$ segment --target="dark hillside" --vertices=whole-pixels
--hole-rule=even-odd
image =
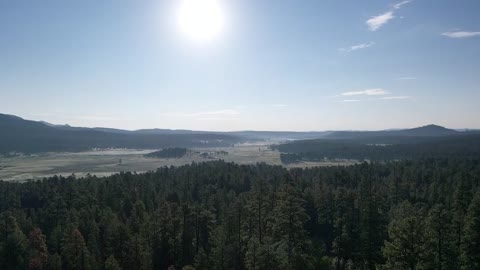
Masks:
[[[17,152],[29,153],[55,151],[81,151],[93,148],[122,148],[155,149],[169,147],[222,146],[226,146],[239,142],[238,138],[230,135],[205,133],[199,134],[144,134],[113,132],[108,132],[108,130],[98,130],[87,128],[58,127],[50,126],[40,122],[25,120],[21,118],[0,114],[0,153]]]

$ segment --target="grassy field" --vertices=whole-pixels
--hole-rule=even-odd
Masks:
[[[36,179],[56,175],[61,175],[66,176],[74,174],[79,178],[87,174],[103,176],[124,171],[146,172],[164,166],[174,166],[220,159],[241,164],[254,164],[258,162],[264,162],[268,164],[278,165],[282,165],[279,152],[270,150],[267,143],[260,144],[244,144],[233,147],[203,148],[195,148],[191,149],[193,153],[178,159],[169,159],[147,158],[143,156],[158,149],[146,150],[116,149],[104,151],[92,151],[76,153],[49,153],[26,156],[21,156],[6,158],[0,158],[0,180],[19,180]],[[344,161],[334,162],[314,162],[290,164],[286,167],[336,166],[337,165],[348,165],[353,163]],[[222,151],[229,152],[226,156],[218,153]],[[207,158],[201,156],[202,153],[207,153]]]

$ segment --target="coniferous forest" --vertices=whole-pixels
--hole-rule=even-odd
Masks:
[[[17,182],[0,182],[0,269],[97,269],[102,270],[125,269],[399,269],[480,269],[480,159],[436,158],[386,163],[366,163],[345,167],[332,167],[288,170],[283,167],[263,164],[244,165],[215,161],[178,167],[164,167],[152,172],[139,174],[127,172],[100,178],[93,176],[77,179],[73,175],[69,177],[53,177],[39,181]]]

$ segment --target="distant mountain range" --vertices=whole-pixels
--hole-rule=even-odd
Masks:
[[[57,151],[82,151],[94,148],[122,148],[145,149],[156,149],[168,147],[190,147],[213,146],[226,146],[241,142],[241,138],[232,135],[216,133],[194,132],[186,133],[182,131],[177,132],[169,130],[168,131],[156,130],[151,132],[141,131],[132,131],[102,128],[87,128],[73,127],[66,125],[53,125],[48,123],[35,121],[26,120],[16,116],[0,114],[0,153],[18,152],[29,153]]]
[[[404,136],[415,137],[432,137],[447,136],[463,134],[463,132],[445,128],[441,126],[435,125],[428,125],[424,126],[410,129],[393,130],[371,131],[339,131],[333,132],[325,136],[324,138],[339,139],[351,139],[371,137],[376,137],[391,136],[400,137]]]
[[[375,131],[334,131],[312,132],[266,131],[209,132],[205,131],[158,129],[143,129],[133,131],[100,127],[94,128],[74,127],[67,125],[56,125],[42,121],[29,121],[14,115],[0,114],[0,153],[17,152],[29,153],[53,151],[81,151],[96,148],[121,148],[154,149],[169,147],[191,147],[214,146],[226,146],[247,141],[270,140],[296,140],[315,139],[338,140],[363,140],[367,143],[374,142],[390,143],[394,141],[415,139],[420,140],[428,140],[428,138],[472,134],[480,134],[480,132],[471,130],[460,131],[449,129],[439,126],[431,125],[410,129]]]

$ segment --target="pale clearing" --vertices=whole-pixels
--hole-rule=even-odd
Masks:
[[[142,172],[154,170],[160,167],[167,166],[176,166],[188,164],[195,162],[202,162],[214,160],[223,160],[227,162],[234,162],[240,164],[246,164],[265,163],[275,165],[283,165],[289,167],[335,166],[355,164],[351,161],[338,161],[308,162],[285,165],[280,162],[280,152],[270,150],[267,143],[259,143],[255,144],[243,144],[232,147],[204,148],[192,148],[192,154],[176,159],[145,158],[144,155],[157,150],[112,149],[99,151],[90,151],[75,153],[48,153],[24,156],[8,157],[0,157],[0,180],[19,180],[38,179],[55,175],[59,175],[68,176],[74,174],[79,178],[88,174],[99,176],[106,176],[123,171]],[[208,159],[200,156],[201,153],[209,153]],[[228,155],[221,155],[217,153],[223,151],[228,152]]]

